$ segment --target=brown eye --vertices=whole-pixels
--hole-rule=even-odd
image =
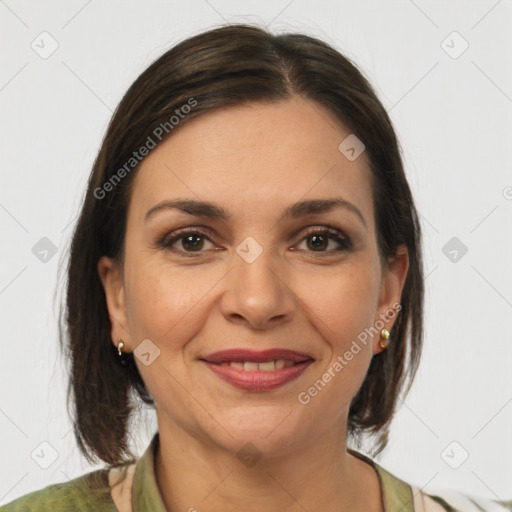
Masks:
[[[197,235],[189,235],[182,238],[182,245],[183,249],[188,250],[195,251],[199,251],[203,248],[204,244],[204,237]]]
[[[301,243],[305,242],[306,247],[306,251],[331,254],[335,252],[348,251],[352,250],[352,244],[350,239],[341,232],[335,229],[327,227],[320,228],[313,228],[306,233]]]
[[[195,252],[198,256],[209,248],[204,245],[210,243],[213,247],[214,245],[209,236],[205,233],[196,229],[194,230],[181,230],[165,236],[158,241],[158,246],[162,248],[179,254],[185,256],[194,256]]]
[[[330,239],[329,238],[322,235],[318,235],[314,234],[316,235],[311,235],[307,237],[308,242],[308,246],[311,250],[326,249],[328,245]]]

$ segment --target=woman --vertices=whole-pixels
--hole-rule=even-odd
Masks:
[[[377,454],[386,446],[388,429],[400,393],[409,389],[419,361],[422,339],[423,278],[418,217],[404,173],[396,137],[386,111],[363,76],[351,62],[320,40],[297,34],[274,36],[255,26],[234,25],[212,30],[184,41],[158,59],[132,85],[114,114],[93,169],[71,249],[66,306],[67,337],[64,343],[70,357],[75,435],[82,453],[90,461],[101,459],[107,467],[63,484],[53,485],[14,501],[0,510],[189,511],[319,511],[506,510],[508,505],[465,496],[428,496],[346,445],[370,434]],[[156,409],[159,430],[140,460],[130,453],[128,421],[136,403],[131,393]]]

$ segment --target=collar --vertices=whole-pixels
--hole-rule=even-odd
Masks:
[[[133,512],[144,512],[148,511],[157,512],[167,512],[157,484],[155,469],[155,465],[156,455],[159,443],[159,433],[156,432],[151,442],[142,456],[138,461],[134,476],[132,494]]]
[[[411,486],[390,473],[368,457],[351,449],[346,449],[349,453],[372,466],[377,473],[379,479],[381,490],[381,496],[384,512],[392,512],[396,511],[405,512],[414,512],[413,495]]]
[[[124,494],[126,498],[122,504],[120,498],[114,499],[120,512],[144,512],[148,510],[155,512],[167,512],[156,481],[155,464],[156,455],[159,443],[159,435],[157,431],[146,450],[132,470],[133,480],[128,479]],[[410,485],[391,474],[371,459],[349,448],[347,451],[372,466],[378,474],[381,488],[384,512],[393,512],[399,510],[403,512],[414,512],[413,495]],[[131,501],[129,497],[130,483],[131,485]]]

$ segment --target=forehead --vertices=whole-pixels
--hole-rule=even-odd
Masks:
[[[213,110],[190,120],[154,149],[143,161],[135,178],[130,209],[140,216],[156,203],[176,197],[186,197],[219,203],[228,210],[260,214],[271,206],[277,214],[292,202],[310,198],[341,196],[365,212],[365,216],[370,224],[373,213],[370,174],[366,152],[352,162],[339,149],[339,145],[351,134],[330,111],[315,102],[298,98],[270,103],[257,103]]]

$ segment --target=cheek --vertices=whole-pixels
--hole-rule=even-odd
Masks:
[[[315,376],[316,381],[307,384],[313,386],[305,391],[310,398],[320,395],[316,400],[317,407],[334,415],[345,409],[357,392],[365,377],[373,355],[372,342],[373,336],[370,330],[374,323],[379,291],[379,268],[362,258],[356,262],[339,269],[334,273],[313,279],[300,279],[298,285],[311,322],[320,334],[329,349],[325,354],[325,358],[320,361],[318,372]]]
[[[209,297],[215,286],[225,273],[211,268],[207,271],[200,271],[198,267],[181,268],[173,267],[158,258],[147,258],[143,261],[139,258],[126,267],[127,312],[130,337],[135,347],[145,339],[151,340],[160,350],[159,356],[148,367],[136,360],[139,371],[150,393],[159,404],[172,397],[174,406],[171,415],[183,422],[187,416],[183,411],[194,410],[194,404],[188,393],[184,393],[182,383],[188,382],[189,376],[186,361],[186,346],[204,326],[208,319],[211,310]],[[192,423],[189,428],[194,429]]]
[[[377,269],[362,259],[323,275],[299,277],[297,281],[298,293],[310,314],[311,319],[317,319],[316,324],[318,329],[324,334],[324,338],[330,343],[335,352],[345,351],[347,345],[363,331],[372,325],[375,317],[379,291],[379,274]]]
[[[162,262],[159,258],[141,258],[132,262],[131,267],[127,267],[126,291],[129,330],[135,344],[148,337],[163,349],[164,343],[166,350],[177,350],[200,329],[207,313],[208,295],[222,276],[221,270],[200,271],[198,267],[178,268]],[[172,345],[167,342],[173,340]]]

